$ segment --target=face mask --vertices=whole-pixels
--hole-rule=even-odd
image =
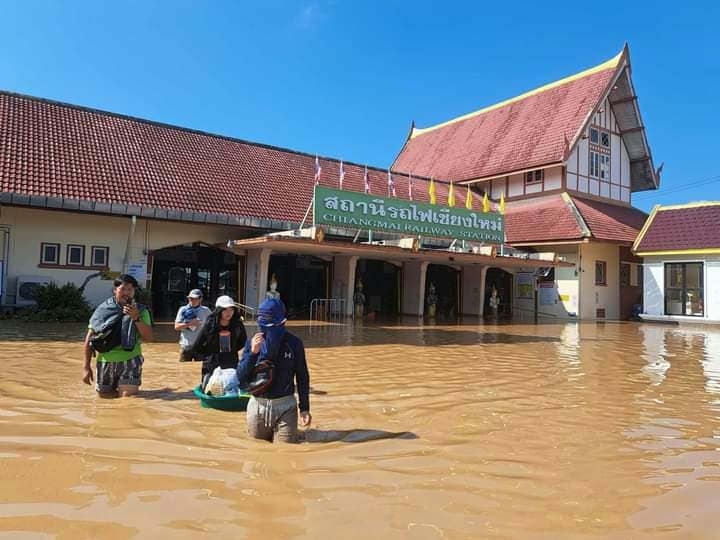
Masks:
[[[260,352],[266,356],[274,357],[278,352],[284,335],[286,331],[284,324],[279,326],[267,327],[259,327],[260,331],[265,338]]]

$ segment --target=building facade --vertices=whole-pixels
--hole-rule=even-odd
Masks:
[[[641,233],[636,240],[633,250],[637,255],[643,257],[645,270],[643,318],[649,320],[666,320],[690,322],[711,322],[720,323],[720,202],[702,202],[682,205],[662,206],[655,207]]]
[[[552,283],[545,283],[537,289],[552,288],[555,292],[543,291],[541,312],[549,317],[579,317],[585,319],[616,319],[629,317],[633,306],[642,302],[642,261],[629,250],[647,215],[632,206],[632,193],[659,188],[660,172],[654,166],[632,79],[629,51],[627,45],[620,54],[603,64],[497,104],[429,128],[418,129],[413,125],[407,140],[393,165],[393,170],[453,179],[506,204],[508,244],[518,248],[556,251],[574,265],[573,269],[558,270]],[[526,275],[515,279],[515,305],[522,311],[536,300],[517,284],[526,281]]]

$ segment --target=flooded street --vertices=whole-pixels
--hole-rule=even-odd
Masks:
[[[0,331],[3,371],[0,382],[0,538],[200,538],[220,533],[236,538],[451,539],[470,538],[573,539],[596,538],[718,538],[720,524],[720,329],[626,323],[418,326],[413,321],[387,326],[291,326],[306,342],[311,373],[313,425],[306,444],[283,446],[247,440],[244,414],[202,409],[190,391],[199,378],[200,365],[177,362],[177,346],[167,325],[158,332],[165,342],[146,345],[141,396],[123,400],[100,400],[81,382],[83,325],[46,326],[1,322]]]

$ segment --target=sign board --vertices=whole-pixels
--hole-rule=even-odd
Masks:
[[[557,292],[554,283],[550,282],[543,283],[538,283],[538,301],[539,305],[553,305],[557,303]]]
[[[535,277],[533,273],[520,272],[516,274],[517,291],[517,297],[521,299],[534,299]]]
[[[147,259],[131,261],[128,265],[127,273],[135,278],[141,286],[144,286],[147,278]]]
[[[502,214],[477,212],[463,208],[453,208],[435,205],[330,188],[316,185],[314,196],[314,221],[316,225],[321,224],[339,227],[374,230],[405,235],[418,235],[441,238],[461,239],[500,244],[504,242],[504,222]]]

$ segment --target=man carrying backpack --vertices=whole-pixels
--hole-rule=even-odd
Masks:
[[[250,436],[269,441],[278,440],[282,442],[296,443],[298,439],[298,409],[302,426],[307,427],[311,422],[309,402],[309,374],[302,340],[288,332],[285,327],[285,307],[281,300],[273,298],[264,301],[259,307],[257,319],[259,331],[246,343],[242,358],[237,367],[238,380],[241,387],[249,387],[249,391],[253,394],[247,408],[247,425]],[[296,383],[299,400],[294,397]]]
[[[136,394],[141,384],[141,379],[143,359],[141,347],[141,339],[147,342],[152,341],[153,337],[150,314],[146,306],[135,304],[134,297],[138,284],[134,277],[123,273],[113,282],[113,296],[98,306],[90,319],[89,329],[84,342],[84,369],[83,382],[89,385],[93,383],[93,374],[91,366],[91,358],[97,353],[97,369],[96,390],[101,397],[123,397]]]

